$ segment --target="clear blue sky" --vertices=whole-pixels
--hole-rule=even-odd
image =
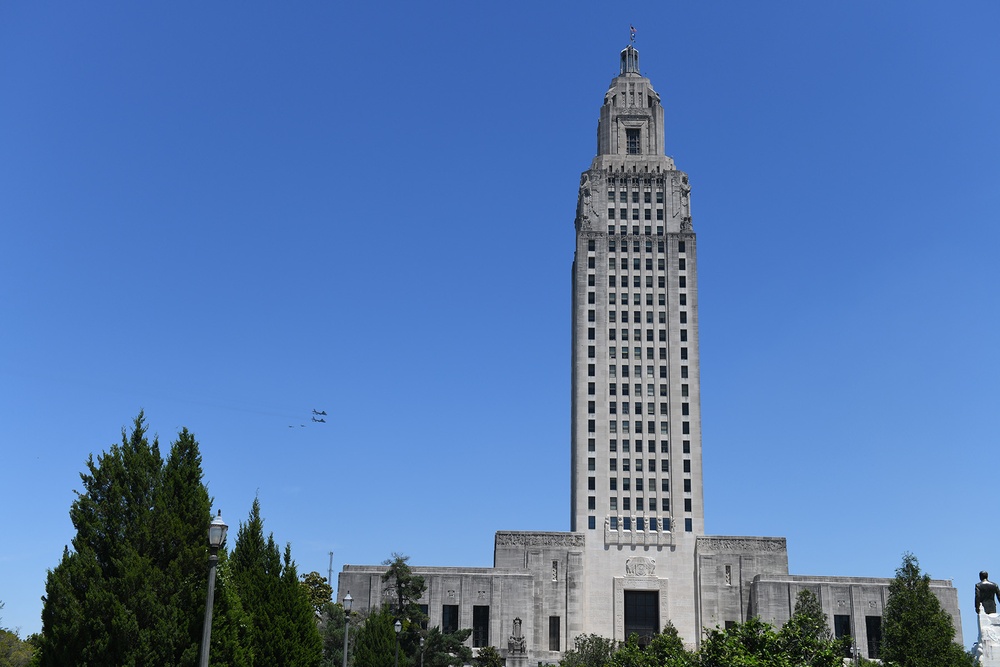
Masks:
[[[667,107],[667,152],[690,174],[699,251],[706,523],[709,534],[787,536],[792,573],[891,577],[905,550],[916,553],[925,571],[958,585],[967,645],[975,639],[971,591],[981,567],[1000,571],[1000,543],[994,513],[998,469],[1000,172],[1000,6],[993,2],[715,2],[634,4],[591,2],[4,3],[0,10],[0,530],[0,598],[4,625],[37,632],[45,577],[74,533],[67,514],[87,456],[107,449],[142,408],[165,446],[183,425],[197,434],[214,503],[235,528],[259,493],[267,527],[307,571],[367,563],[404,551],[415,564],[491,566],[494,530],[568,530],[570,279],[576,187],[593,156],[599,106],[634,23],[643,65]],[[309,422],[313,407],[330,413],[326,425]]]

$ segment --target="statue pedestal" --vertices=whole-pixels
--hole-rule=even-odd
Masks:
[[[988,614],[981,610],[978,616],[979,636],[976,648],[976,653],[981,667],[1000,667],[1000,614]]]

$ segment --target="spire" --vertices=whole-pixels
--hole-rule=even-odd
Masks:
[[[640,75],[639,64],[639,53],[631,44],[621,51],[620,58],[620,75],[633,74]]]

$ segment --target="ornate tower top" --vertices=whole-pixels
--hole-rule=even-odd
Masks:
[[[613,79],[604,97],[598,129],[598,161],[603,157],[612,158],[609,163],[592,167],[622,169],[626,158],[666,168],[664,146],[663,111],[658,93],[654,90],[650,81],[639,72],[639,51],[630,43],[620,54],[620,74]]]
[[[633,74],[640,75],[639,62],[639,53],[631,44],[621,51],[620,58],[620,75]]]

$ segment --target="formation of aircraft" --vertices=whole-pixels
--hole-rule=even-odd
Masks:
[[[327,412],[323,410],[312,409],[311,422],[316,423],[327,423],[325,417],[327,416]],[[301,424],[298,426],[304,428],[307,424]],[[288,428],[295,428],[295,425],[288,425]]]

